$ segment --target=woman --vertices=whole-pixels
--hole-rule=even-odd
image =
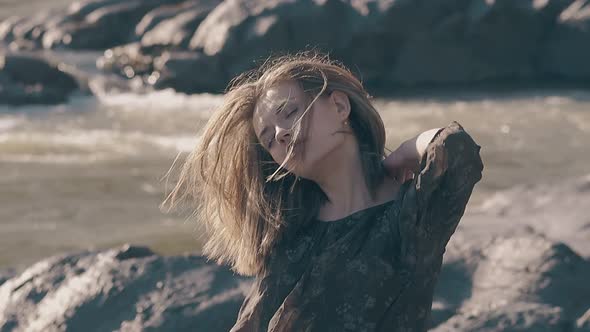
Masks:
[[[433,291],[441,265],[445,247],[461,218],[474,186],[482,177],[483,165],[479,155],[480,148],[457,122],[424,132],[405,142],[385,159],[385,132],[383,122],[359,80],[345,67],[323,55],[300,53],[278,57],[266,62],[258,69],[240,75],[230,83],[223,104],[209,120],[199,144],[187,158],[176,186],[164,202],[172,207],[182,202],[194,203],[196,215],[209,234],[202,253],[222,264],[226,263],[237,273],[255,277],[253,286],[242,305],[232,331],[426,331],[430,315]]]

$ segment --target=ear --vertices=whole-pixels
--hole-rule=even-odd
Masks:
[[[330,96],[336,106],[337,113],[338,113],[342,120],[348,119],[350,112],[351,107],[349,98],[347,94],[343,92],[338,90],[333,90],[335,91],[332,91]]]

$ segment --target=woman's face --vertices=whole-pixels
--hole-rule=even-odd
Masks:
[[[349,100],[346,94],[340,91],[335,91],[330,94],[319,97],[310,108],[302,121],[301,135],[299,141],[293,148],[291,159],[284,167],[291,172],[304,178],[313,179],[319,164],[323,167],[329,167],[326,163],[332,162],[329,157],[342,143],[344,139],[343,135],[335,134],[336,131],[344,129],[343,122],[348,119],[350,108]],[[285,81],[267,89],[257,102],[253,116],[253,127],[259,141],[277,163],[281,164],[287,156],[289,142],[293,139],[294,123],[304,114],[306,105],[306,96],[299,85],[293,81]],[[305,149],[304,155],[301,150]]]

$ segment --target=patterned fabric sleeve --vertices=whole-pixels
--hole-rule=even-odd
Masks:
[[[402,186],[402,190],[406,190],[401,202],[398,226],[399,235],[401,239],[402,249],[410,260],[424,260],[440,259],[450,238],[463,215],[474,186],[482,179],[483,164],[479,153],[481,148],[457,121],[453,121],[448,126],[441,128],[430,142],[421,161],[419,174]]]

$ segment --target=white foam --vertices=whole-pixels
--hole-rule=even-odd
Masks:
[[[6,131],[10,129],[12,129],[24,122],[24,120],[22,116],[3,116],[1,117],[0,118],[0,132]]]
[[[220,95],[205,93],[189,95],[177,92],[172,89],[166,89],[142,94],[129,92],[119,93],[97,94],[98,99],[100,103],[109,107],[115,107],[119,110],[128,111],[163,111],[176,110],[197,111],[201,112],[207,117],[211,115],[213,111],[221,102],[223,97]]]
[[[12,132],[0,133],[0,160],[10,162],[27,162],[50,163],[86,163],[124,158],[153,153],[187,152],[192,150],[198,141],[198,137],[186,135],[173,136],[151,135],[137,131],[131,132],[124,132],[100,129],[92,130],[83,130],[77,129],[66,132]]]
[[[188,152],[192,151],[198,142],[199,138],[192,136],[178,136],[174,137],[170,136],[166,137],[167,136],[152,136],[151,140],[154,144],[158,145],[163,148],[169,149],[172,148],[179,152]]]

